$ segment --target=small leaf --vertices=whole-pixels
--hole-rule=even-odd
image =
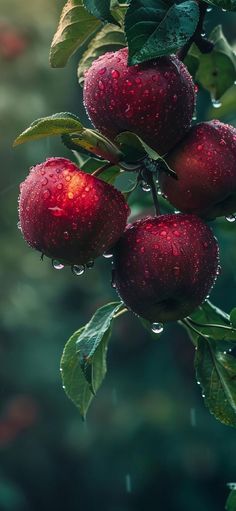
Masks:
[[[149,170],[153,171],[153,172],[157,171],[157,166],[155,167],[157,163],[162,166],[161,170],[166,172],[174,177],[176,176],[176,173],[171,169],[163,158],[153,149],[144,142],[140,137],[135,134],[131,132],[123,132],[116,137],[115,141],[120,147],[125,156],[125,161],[129,163],[143,161],[145,166],[148,167],[149,165]]]
[[[210,339],[207,340],[199,337],[197,344],[197,348],[195,360],[195,364],[197,379],[200,383],[202,387],[204,400],[206,405],[214,416],[224,424],[236,427],[236,359],[232,356],[221,351],[221,343]]]
[[[61,362],[61,373],[62,377],[63,387],[67,395],[74,403],[78,407],[83,418],[85,418],[87,411],[93,397],[90,387],[87,381],[81,368],[78,355],[76,352],[76,344],[79,337],[85,328],[83,327],[72,335],[65,346],[62,357]]]
[[[236,308],[233,308],[230,313],[230,321],[233,327],[235,328],[236,326]]]
[[[110,0],[83,0],[83,3],[86,9],[94,16],[102,21],[113,23],[114,23],[114,19],[110,11]]]
[[[68,0],[62,12],[57,30],[52,41],[50,53],[50,63],[52,67],[64,67],[71,56],[98,28],[100,26],[100,22],[85,9],[82,3],[82,0]]]
[[[230,11],[236,11],[236,0],[206,0],[206,1],[210,6],[214,6],[219,8],[223,10]]]
[[[100,386],[103,379],[106,373],[106,356],[107,346],[111,332],[111,324],[115,314],[123,307],[123,302],[114,302],[101,307],[103,308],[98,309],[90,321],[83,330],[77,340],[76,350],[80,360],[81,367],[86,379],[91,387],[92,392],[96,392]]]
[[[108,24],[103,27],[96,35],[92,40],[89,45],[86,51],[80,60],[78,68],[78,79],[80,84],[82,85],[84,81],[84,77],[85,73],[91,66],[94,60],[95,60],[100,56],[109,51],[116,51],[127,45],[126,44],[123,31],[118,27],[114,25]]]
[[[191,338],[195,341],[197,341],[199,337],[205,335],[210,336],[213,340],[225,341],[229,342],[232,341],[236,341],[236,331],[231,324],[229,315],[220,309],[214,306],[211,302],[207,300],[189,317],[191,318],[193,327],[200,333],[195,332],[191,330]],[[212,325],[214,326],[207,326]]]
[[[229,495],[227,500],[225,510],[228,511],[235,511],[236,509],[236,489],[232,489],[232,490]]]
[[[84,129],[78,118],[74,115],[66,112],[67,113],[61,113],[55,114],[49,117],[41,118],[35,121],[22,133],[18,136],[13,145],[16,146],[23,143],[39,139],[50,136],[62,135],[67,133],[80,132],[82,133]]]
[[[84,128],[81,133],[76,133],[68,135],[67,142],[64,141],[68,147],[75,150],[79,147],[84,149],[89,155],[94,154],[98,156],[115,164],[124,158],[122,151],[112,142],[102,134],[95,130]]]
[[[129,51],[129,64],[132,65],[147,61],[174,52],[186,43],[193,34],[196,28],[199,18],[199,8],[197,2],[190,0],[178,3],[168,0],[131,0],[125,18],[125,32],[128,43]]]
[[[224,36],[222,30],[221,26],[216,26],[208,38],[214,43],[214,48],[210,53],[204,54],[199,53],[199,65],[196,73],[195,78],[203,87],[209,91],[213,101],[218,99],[233,85],[236,78],[236,55]]]
[[[116,178],[120,175],[121,171],[120,167],[116,166],[111,166],[99,175],[99,179],[100,179],[110,184],[114,185]],[[92,173],[102,166],[101,161],[96,160],[92,158],[90,158],[82,165],[81,169],[86,172],[91,173]],[[105,161],[104,164],[105,166]]]

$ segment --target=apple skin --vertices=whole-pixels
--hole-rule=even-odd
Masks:
[[[120,297],[128,308],[136,314],[153,323],[158,322],[164,323],[169,321],[183,319],[194,311],[207,297],[215,281],[219,271],[219,258],[218,245],[210,228],[199,218],[193,215],[177,214],[155,217],[146,217],[128,226],[114,249],[114,260],[113,283]]]
[[[188,213],[193,213],[210,220],[218,217],[233,214],[236,210],[236,129],[229,125],[224,124],[216,120],[201,123],[192,127],[186,136],[174,150],[170,152],[166,160],[169,166],[176,172],[178,179],[173,179],[163,172],[160,173],[159,182],[161,190],[164,195],[178,210]]]
[[[63,158],[49,158],[43,163],[32,168],[27,178],[20,186],[19,208],[20,226],[23,236],[29,245],[51,258],[60,260],[65,264],[76,265],[85,264],[101,255],[117,242],[124,230],[130,210],[122,194],[111,185],[93,176],[82,171],[72,162]]]
[[[194,85],[191,77],[183,63],[174,56],[162,57],[143,64],[127,66],[128,50],[125,48],[114,52],[107,53],[95,60],[85,76],[84,91],[84,103],[89,117],[95,127],[108,138],[113,139],[120,133],[126,131],[134,132],[161,155],[169,151],[184,135],[190,127],[194,109],[195,101]]]

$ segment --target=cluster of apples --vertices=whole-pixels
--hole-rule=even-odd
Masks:
[[[233,215],[236,209],[236,129],[216,121],[202,123],[191,127],[195,104],[195,88],[191,77],[183,63],[174,56],[161,57],[153,61],[129,67],[127,63],[128,51],[123,49],[116,52],[106,53],[94,62],[85,77],[84,102],[88,114],[95,128],[112,140],[121,132],[130,131],[138,135],[151,147],[166,158],[167,163],[177,174],[177,181],[161,170],[159,178],[159,185],[162,192],[181,213],[146,217],[126,226],[130,210],[122,193],[113,186],[90,174],[85,173],[69,160],[62,158],[52,158],[33,168],[21,186],[20,197],[20,226],[25,239],[31,246],[52,259],[56,269],[71,264],[74,274],[82,274],[86,266],[91,269],[95,258],[103,254],[113,256],[113,284],[128,309],[151,322],[153,330],[158,332],[162,323],[173,320],[183,319],[206,299],[219,273],[219,253],[217,241],[204,221],[221,216]]]

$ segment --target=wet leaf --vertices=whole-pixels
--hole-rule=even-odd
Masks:
[[[236,427],[236,358],[226,352],[222,352],[221,342],[199,337],[197,343],[197,349],[195,359],[196,376],[202,387],[204,400],[206,405],[214,416],[224,424]]]
[[[210,337],[212,339],[220,341],[232,342],[236,341],[236,331],[233,327],[230,320],[230,316],[207,300],[189,317],[192,321],[192,326],[198,331],[196,332],[189,330],[191,337],[197,343],[198,338],[205,335]]]
[[[98,389],[106,373],[106,359],[107,345],[110,337],[112,321],[116,313],[123,307],[124,307],[122,302],[113,302],[98,309],[90,321],[85,327],[77,339],[76,348],[77,353],[79,356],[80,364],[85,377],[90,386],[91,390],[95,393]]]
[[[66,143],[67,147],[71,149],[76,150],[78,147],[84,149],[89,155],[93,154],[98,156],[115,164],[124,158],[122,151],[112,142],[99,132],[95,130],[84,128],[82,133],[76,133],[68,135],[67,137],[62,140]]]
[[[208,38],[215,44],[213,51],[207,54],[201,54],[199,51],[199,65],[196,73],[195,78],[204,88],[208,90],[213,100],[219,100],[226,91],[233,85],[236,78],[236,55],[224,36],[221,26],[216,26]]]
[[[206,1],[209,5],[214,6],[227,11],[236,11],[236,0],[206,0]]]
[[[160,0],[131,0],[125,18],[125,34],[128,42],[129,52],[129,64],[132,65],[150,60],[158,57],[162,55],[167,55],[174,52],[187,42],[194,32],[198,23],[199,15],[199,11],[198,4],[193,0],[188,0],[177,4],[172,1]]]
[[[81,414],[83,418],[85,418],[88,408],[93,398],[93,395],[91,391],[88,383],[84,376],[79,360],[78,354],[76,352],[76,343],[84,328],[82,328],[74,333],[68,341],[65,346],[61,360],[61,373],[62,377],[63,387],[67,395],[79,409]]]
[[[92,40],[89,45],[86,51],[83,55],[79,63],[78,70],[78,79],[80,84],[82,85],[84,81],[84,75],[87,69],[89,69],[93,61],[95,60],[100,56],[109,51],[116,51],[125,46],[126,44],[123,31],[119,27],[114,25],[108,24],[103,27],[96,35]]]
[[[100,21],[93,16],[84,8],[82,0],[68,0],[62,11],[58,27],[52,42],[50,52],[50,63],[52,67],[64,67],[68,60],[79,47],[97,30],[100,25]]]
[[[111,1],[109,0],[83,0],[84,7],[94,16],[104,22],[114,23],[115,19],[112,15],[111,8]]]
[[[235,328],[236,326],[236,308],[233,308],[230,313],[230,321],[233,327]]]
[[[36,120],[23,132],[18,136],[14,142],[14,146],[30,141],[37,140],[45,137],[65,134],[67,133],[80,132],[82,133],[84,129],[78,118],[74,115],[70,113],[65,112],[61,113],[58,113],[48,117],[41,118]]]

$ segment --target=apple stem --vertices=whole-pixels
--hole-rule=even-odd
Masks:
[[[151,191],[153,199],[156,215],[157,216],[159,216],[161,213],[160,209],[159,202],[158,198],[156,185],[153,173],[151,172],[146,172],[146,174],[145,178],[151,189]]]
[[[114,165],[110,162],[108,162],[108,163],[101,167],[100,167],[94,171],[91,175],[97,177],[103,172],[109,168],[113,166]]]
[[[201,52],[202,53],[210,53],[214,47],[214,43],[206,38],[202,35],[203,31],[203,26],[205,17],[207,10],[207,3],[200,0],[199,5],[199,12],[200,10],[199,20],[195,31],[191,38],[187,42],[175,55],[183,62],[192,44],[195,43]]]

